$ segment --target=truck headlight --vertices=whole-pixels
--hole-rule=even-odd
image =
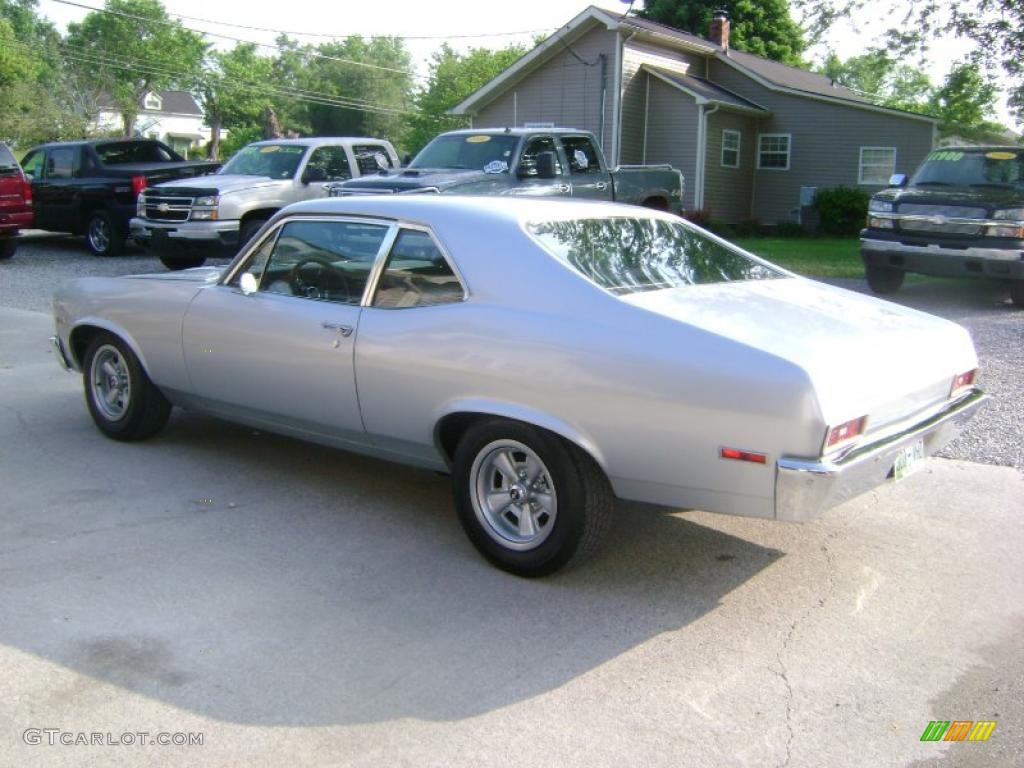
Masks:
[[[1009,224],[1005,225],[989,225],[985,227],[985,235],[992,237],[998,237],[1018,239],[1024,239],[1024,225],[1016,224]]]
[[[893,229],[894,227],[893,219],[870,216],[868,218],[868,227],[878,229]]]
[[[895,208],[893,202],[885,200],[871,199],[869,203],[869,212],[892,213]]]
[[[1020,221],[1024,222],[1024,207],[1019,207],[1017,208],[1003,209],[995,211],[992,218],[998,220],[1005,220]]]
[[[211,196],[203,196],[195,198],[193,202],[193,207],[209,207],[216,208],[219,203],[219,198],[216,194]]]
[[[218,211],[215,209],[193,209],[190,218],[195,221],[209,221],[218,219]]]

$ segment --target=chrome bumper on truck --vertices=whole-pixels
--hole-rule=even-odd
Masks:
[[[923,449],[922,458],[932,455],[956,437],[987,397],[979,389],[974,389],[927,418],[892,434],[880,437],[834,460],[783,457],[777,462],[775,499],[776,519],[798,522],[810,520],[829,508],[853,498],[894,478],[897,463],[910,451],[920,444]]]

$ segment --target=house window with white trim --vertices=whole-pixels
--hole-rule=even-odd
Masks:
[[[722,133],[721,156],[721,166],[731,168],[738,168],[740,164],[740,157],[741,135],[739,131],[725,129]]]
[[[759,134],[758,168],[772,170],[790,170],[791,134]]]
[[[160,111],[162,108],[162,100],[160,96],[154,92],[148,92],[144,99],[144,110]]]
[[[858,184],[865,185],[885,186],[895,170],[896,148],[892,147],[860,147]]]

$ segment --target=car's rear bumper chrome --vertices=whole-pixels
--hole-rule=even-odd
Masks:
[[[783,457],[777,462],[775,500],[776,519],[800,522],[812,519],[827,509],[855,497],[892,479],[897,458],[918,440],[923,441],[924,456],[933,455],[958,435],[987,397],[982,391],[974,389],[925,419],[899,431],[858,447],[836,460]]]
[[[50,340],[54,347],[58,362],[65,371],[73,371],[73,366],[68,356],[59,335],[50,336]]]

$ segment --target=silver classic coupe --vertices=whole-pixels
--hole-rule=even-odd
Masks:
[[[608,528],[615,498],[797,522],[888,480],[897,480],[955,436],[985,398],[975,386],[977,356],[965,329],[936,317],[792,275],[666,213],[613,204],[424,196],[384,196],[303,202],[279,212],[228,267],[128,277],[78,279],[55,295],[56,347],[62,364],[83,374],[87,406],[100,431],[119,441],[148,438],[160,430],[174,405],[272,431],[452,474],[458,516],[471,542],[495,565],[520,575],[546,575],[597,546]]]

